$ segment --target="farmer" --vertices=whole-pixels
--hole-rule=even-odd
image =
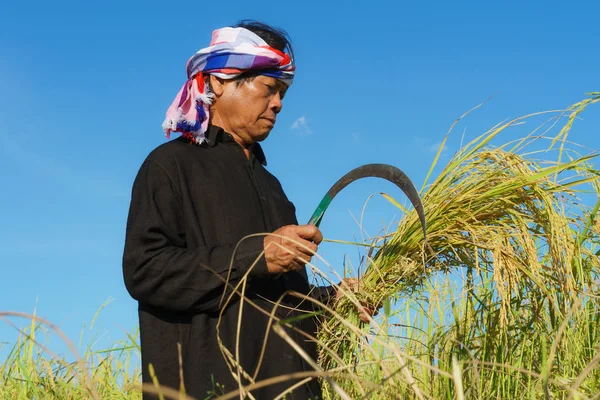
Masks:
[[[292,49],[286,33],[261,23],[247,21],[214,31],[210,45],[194,54],[187,63],[188,79],[167,111],[163,127],[166,133],[181,132],[181,136],[158,147],[144,161],[135,180],[127,224],[123,266],[125,284],[131,296],[139,302],[139,315],[143,381],[150,384],[153,380],[149,364],[159,384],[178,389],[183,383],[188,394],[201,399],[238,389],[236,358],[242,367],[241,382],[247,384],[282,375],[311,370],[305,360],[283,339],[269,328],[270,311],[278,318],[296,317],[314,309],[311,301],[284,293],[291,291],[308,295],[326,304],[336,291],[331,287],[314,288],[308,282],[305,264],[310,261],[322,239],[322,233],[314,226],[297,225],[294,206],[287,198],[278,180],[267,171],[265,156],[259,143],[268,137],[282,108],[282,101],[294,77],[295,69]],[[316,345],[297,330],[315,336],[315,318],[301,318],[291,323],[298,329],[285,329],[289,336],[314,360],[316,356]],[[297,387],[287,398],[301,399],[318,398],[321,394],[317,379]],[[272,399],[300,379],[283,382],[252,391],[255,399]],[[233,290],[244,278],[247,286],[238,288],[249,301],[242,302]]]

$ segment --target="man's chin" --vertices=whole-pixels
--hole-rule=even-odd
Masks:
[[[261,142],[265,140],[269,135],[271,131],[271,129],[270,129],[265,132],[260,133],[255,137],[255,141],[257,142]]]

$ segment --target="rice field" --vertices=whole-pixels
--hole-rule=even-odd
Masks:
[[[318,369],[312,378],[321,380],[325,399],[600,399],[600,302],[599,295],[600,249],[600,175],[596,151],[585,151],[568,140],[569,130],[588,106],[600,101],[600,93],[590,93],[587,98],[566,110],[535,114],[500,123],[462,147],[445,166],[437,165],[448,133],[435,158],[421,192],[427,220],[426,241],[415,210],[405,209],[399,201],[387,198],[404,212],[395,230],[366,242],[367,265],[360,277],[361,293],[349,293],[336,305],[323,305],[322,324],[317,339],[320,348],[318,360],[306,360]],[[88,350],[72,363],[49,353],[43,346],[44,331],[58,328],[36,317],[12,347],[0,370],[0,399],[56,398],[141,399],[137,336],[134,332],[127,340],[103,351]],[[502,142],[502,133],[540,114],[547,119],[527,135],[516,141]],[[355,308],[363,306],[376,307],[380,312],[368,325],[360,322]],[[186,398],[185,394],[161,388],[157,382],[143,390],[160,391],[164,398]],[[12,324],[18,313],[0,312],[3,322]],[[272,328],[285,338],[284,321],[275,320]],[[240,394],[232,393],[219,398],[240,398]]]

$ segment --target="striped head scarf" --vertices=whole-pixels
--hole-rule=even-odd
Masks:
[[[271,47],[261,38],[253,32],[244,28],[236,28],[226,27],[214,31],[209,47],[200,50],[189,59],[186,66],[188,79],[179,92],[166,113],[166,117],[162,126],[168,139],[172,132],[181,132],[183,136],[200,144],[205,141],[205,133],[208,127],[209,119],[209,108],[213,100],[213,95],[206,86],[204,80],[206,75],[214,75],[223,79],[233,79],[248,71],[255,71],[263,75],[273,77],[280,80],[289,86],[293,80],[295,72],[294,62],[289,55]]]

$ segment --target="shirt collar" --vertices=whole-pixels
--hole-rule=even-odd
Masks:
[[[213,125],[209,125],[206,134],[206,142],[210,147],[214,147],[218,143],[231,142],[235,143],[234,138],[230,134],[226,132],[220,127]],[[263,166],[267,165],[266,157],[259,143],[254,143],[248,147],[249,150],[254,156]]]

